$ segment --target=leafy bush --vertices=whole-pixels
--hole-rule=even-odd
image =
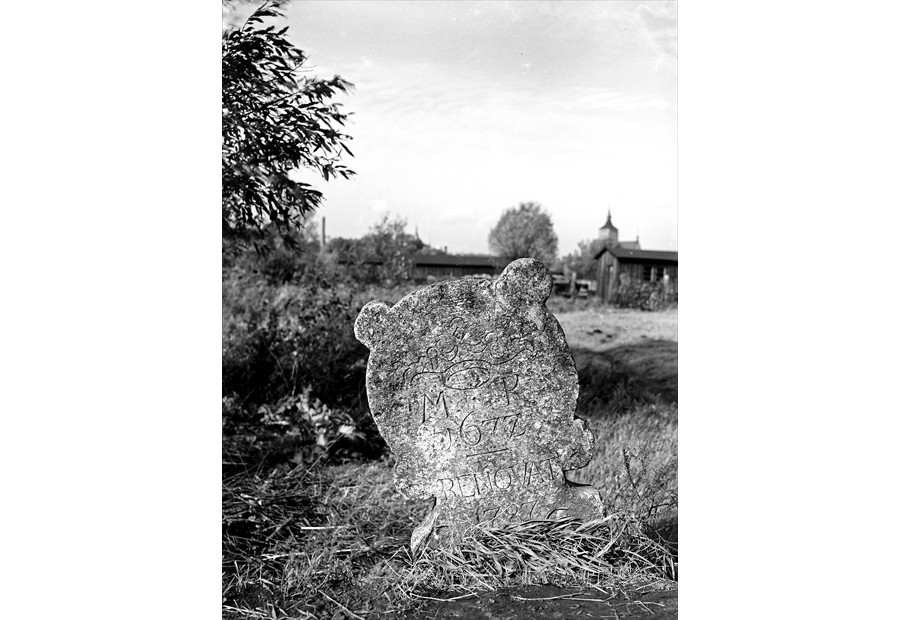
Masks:
[[[365,403],[364,378],[366,350],[353,334],[353,325],[360,306],[349,287],[341,283],[333,283],[320,275],[307,273],[298,281],[274,286],[263,273],[234,268],[225,272],[223,284],[223,395],[235,395],[244,406],[275,403],[284,397],[300,394],[308,387],[312,396],[333,407],[348,407],[358,409]]]
[[[625,308],[634,308],[649,311],[661,310],[677,306],[677,291],[671,287],[667,287],[661,282],[645,282],[632,282],[620,285],[617,292],[616,305]]]
[[[355,339],[353,326],[360,309],[366,302],[378,298],[395,304],[413,285],[363,285],[330,252],[322,252],[310,226],[296,233],[278,233],[264,238],[259,250],[244,248],[223,263],[223,433],[227,460],[239,469],[249,464],[298,462],[327,456],[330,463],[348,458],[379,458],[387,449],[369,412],[365,388],[365,370],[368,350]]]
[[[409,282],[413,254],[426,246],[418,237],[405,232],[407,221],[401,217],[385,214],[380,221],[371,226],[368,233],[359,239],[333,238],[327,244],[328,253],[339,267],[342,274],[360,285],[384,285],[391,287]]]

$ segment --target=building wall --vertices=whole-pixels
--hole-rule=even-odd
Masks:
[[[598,262],[598,277],[597,294],[602,301],[613,301],[618,280],[618,260],[608,252],[604,252],[601,256]]]
[[[620,284],[626,280],[630,282],[667,282],[668,285],[677,286],[677,264],[648,261],[624,263],[620,261],[619,271],[620,275]]]
[[[415,265],[412,271],[412,277],[415,282],[423,282],[430,276],[437,278],[456,278],[471,275],[494,275],[495,271],[493,267],[476,265],[472,266],[444,265]]]
[[[615,302],[618,287],[623,284],[643,282],[662,282],[677,293],[678,271],[677,264],[647,261],[643,262],[630,261],[626,262],[619,260],[606,251],[600,258],[598,262],[598,288],[597,293],[601,300],[609,302]]]

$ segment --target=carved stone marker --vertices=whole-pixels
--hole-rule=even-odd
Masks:
[[[552,277],[545,266],[534,258],[513,261],[496,281],[474,276],[433,284],[408,295],[392,307],[376,300],[363,307],[355,324],[356,337],[371,350],[367,370],[367,390],[370,407],[382,435],[396,456],[395,482],[405,498],[437,500],[430,514],[412,534],[414,551],[432,535],[435,543],[445,547],[461,541],[469,527],[482,522],[491,526],[537,519],[576,517],[586,520],[602,516],[602,504],[595,488],[567,481],[564,471],[584,467],[591,458],[593,437],[582,421],[573,417],[578,391],[576,368],[561,328],[544,304],[552,289]]]

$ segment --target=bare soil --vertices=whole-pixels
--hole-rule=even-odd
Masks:
[[[627,345],[659,340],[677,343],[677,309],[657,312],[645,312],[627,309],[605,309],[600,311],[594,310],[585,310],[554,314],[565,332],[570,347],[600,352]]]

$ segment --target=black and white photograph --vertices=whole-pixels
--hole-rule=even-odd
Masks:
[[[296,620],[624,618],[892,618],[899,546],[891,528],[898,431],[894,389],[900,333],[892,294],[900,163],[897,12],[891,4],[685,0],[232,0],[198,3],[123,3],[10,3],[3,38],[3,318],[0,322],[3,502],[3,618]]]
[[[222,41],[222,618],[676,618],[678,609],[678,471],[677,2],[225,2]]]

